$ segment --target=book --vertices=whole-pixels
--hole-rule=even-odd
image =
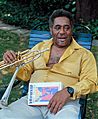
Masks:
[[[42,83],[29,83],[28,98],[28,105],[48,105],[49,101],[53,96],[55,93],[63,89],[64,86],[63,85],[61,82],[46,82]]]

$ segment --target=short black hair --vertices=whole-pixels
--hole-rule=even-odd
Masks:
[[[63,9],[56,9],[58,10],[54,10],[54,11],[49,18],[49,27],[52,27],[54,23],[54,19],[58,17],[65,17],[63,16],[67,17],[70,21],[72,25],[73,21],[73,18],[71,13]]]

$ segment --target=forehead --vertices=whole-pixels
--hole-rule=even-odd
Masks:
[[[68,18],[64,16],[65,17],[58,17],[54,19],[54,25],[71,25],[69,18]]]

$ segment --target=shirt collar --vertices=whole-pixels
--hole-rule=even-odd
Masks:
[[[60,62],[71,55],[74,51],[82,48],[75,40],[72,36],[72,42],[71,43],[65,51],[61,58],[60,58],[59,62]],[[53,38],[51,38],[48,42],[44,41],[47,42],[45,44],[45,48],[47,48],[51,49],[51,47],[53,43]],[[46,56],[45,60],[46,58],[46,62],[47,62],[49,58],[50,50],[49,51],[44,53],[44,56]]]
[[[74,50],[77,50],[82,48],[76,41],[72,36],[72,41],[69,47]]]

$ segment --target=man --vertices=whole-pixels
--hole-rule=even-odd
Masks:
[[[18,73],[17,77],[20,79],[27,81],[30,79],[30,82],[61,82],[65,85],[64,89],[58,92],[53,96],[48,105],[49,106],[28,106],[27,103],[27,96],[22,98],[15,102],[9,105],[10,106],[6,109],[0,110],[0,119],[79,119],[80,108],[79,99],[82,95],[86,95],[86,94],[95,92],[96,91],[97,83],[97,74],[96,63],[94,57],[91,52],[82,47],[76,43],[76,42],[72,36],[72,26],[73,22],[72,17],[70,13],[62,9],[58,9],[53,12],[49,19],[49,23],[50,31],[52,35],[53,38],[47,41],[43,42],[40,43],[33,48],[33,50],[42,50],[48,48],[49,48],[49,51],[44,52],[40,57],[33,62],[27,64],[23,67],[22,67]],[[12,51],[8,51],[4,54],[3,58],[5,63],[9,63],[15,60],[16,56],[14,52]]]

